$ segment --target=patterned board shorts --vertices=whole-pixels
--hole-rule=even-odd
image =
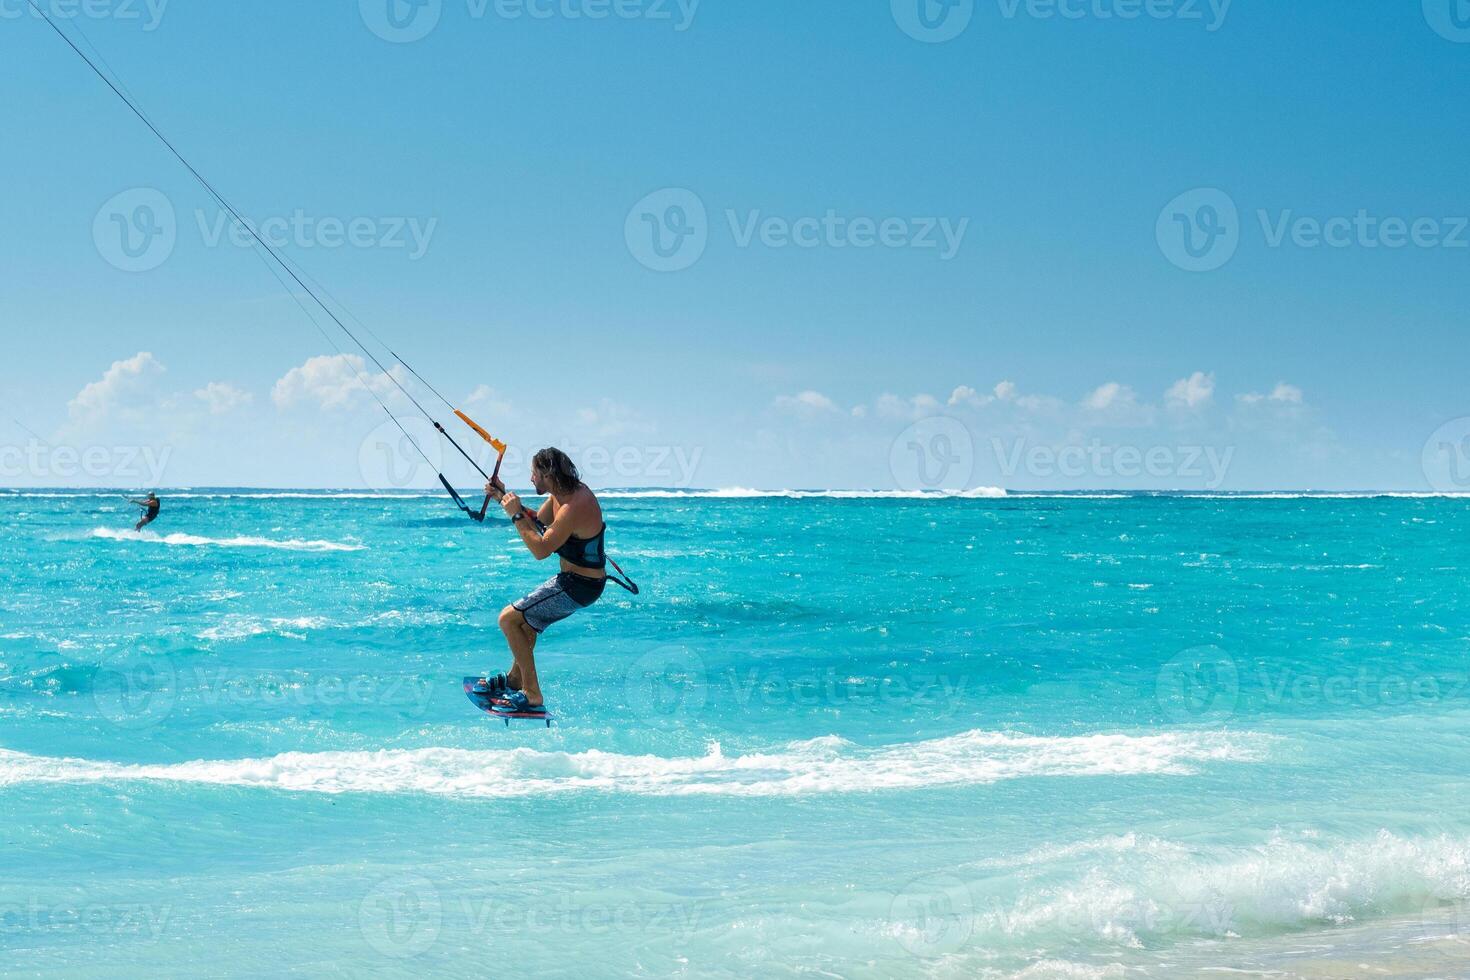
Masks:
[[[548,627],[595,603],[601,597],[606,585],[606,579],[597,579],[563,571],[512,605],[523,614],[528,625],[539,635]]]

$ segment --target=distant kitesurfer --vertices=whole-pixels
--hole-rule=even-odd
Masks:
[[[140,500],[129,498],[130,502],[144,509],[145,513],[135,527],[135,531],[139,531],[158,518],[161,507],[161,502],[154,492],[150,491],[146,498]]]
[[[537,589],[502,610],[498,621],[515,661],[508,674],[485,680],[488,692],[502,695],[507,709],[538,714],[545,710],[534,659],[535,643],[546,628],[597,602],[608,582],[605,542],[606,526],[597,496],[581,481],[578,470],[566,453],[550,447],[534,455],[530,477],[536,493],[549,495],[536,513],[526,508],[520,498],[497,480],[487,485],[486,493],[500,502],[531,554],[539,561],[558,555],[562,571]]]

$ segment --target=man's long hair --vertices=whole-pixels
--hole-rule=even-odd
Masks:
[[[552,447],[543,449],[536,453],[532,461],[535,468],[551,486],[554,492],[565,495],[575,492],[581,484],[580,474],[576,466],[566,454],[557,448]]]

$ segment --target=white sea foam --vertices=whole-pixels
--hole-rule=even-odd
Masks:
[[[1043,959],[1013,975],[1013,980],[1116,980],[1121,980],[1127,975],[1123,966],[1119,964],[1109,964],[1105,966],[1097,966],[1054,959]]]
[[[320,617],[270,618],[259,618],[241,614],[226,614],[219,623],[196,634],[197,638],[209,641],[223,641],[243,639],[269,634],[290,638],[304,638],[305,631],[322,629],[331,626],[330,620]]]
[[[1035,776],[1187,775],[1209,762],[1250,762],[1264,759],[1273,740],[1260,734],[1223,732],[1037,737],[975,730],[943,739],[866,749],[834,737],[791,743],[768,753],[726,756],[716,744],[702,757],[631,756],[594,750],[572,753],[524,749],[485,751],[444,748],[366,752],[289,753],[268,758],[140,765],[35,756],[0,749],[0,784],[153,781],[237,786],[319,793],[419,793],[471,797],[510,797],[588,791],[659,796],[798,796],[983,784]]]
[[[294,539],[278,540],[249,536],[238,536],[230,538],[212,538],[180,533],[162,535],[146,530],[137,532],[107,528],[94,528],[90,535],[94,538],[131,543],[137,542],[170,546],[238,548],[256,548],[308,552],[352,552],[366,550],[362,545],[331,541]]]
[[[1313,925],[1342,924],[1388,912],[1412,914],[1470,897],[1470,841],[1449,835],[1410,838],[1384,832],[1357,840],[1276,836],[1262,845],[1202,848],[1135,834],[1040,849],[1024,856],[974,866],[990,876],[998,865],[1028,878],[1045,875],[1051,883],[1030,885],[1013,904],[977,915],[977,928],[1017,940],[1042,941],[1060,935],[1134,948],[1165,936],[1231,937]],[[1059,863],[1072,869],[1065,879],[1054,877]]]

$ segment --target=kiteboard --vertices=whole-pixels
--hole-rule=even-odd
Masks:
[[[493,695],[486,693],[477,693],[474,689],[477,684],[486,679],[482,677],[466,677],[463,682],[464,690],[469,700],[486,713],[495,718],[503,720],[508,728],[511,720],[544,720],[549,729],[554,718],[549,712],[517,712],[498,710]]]

